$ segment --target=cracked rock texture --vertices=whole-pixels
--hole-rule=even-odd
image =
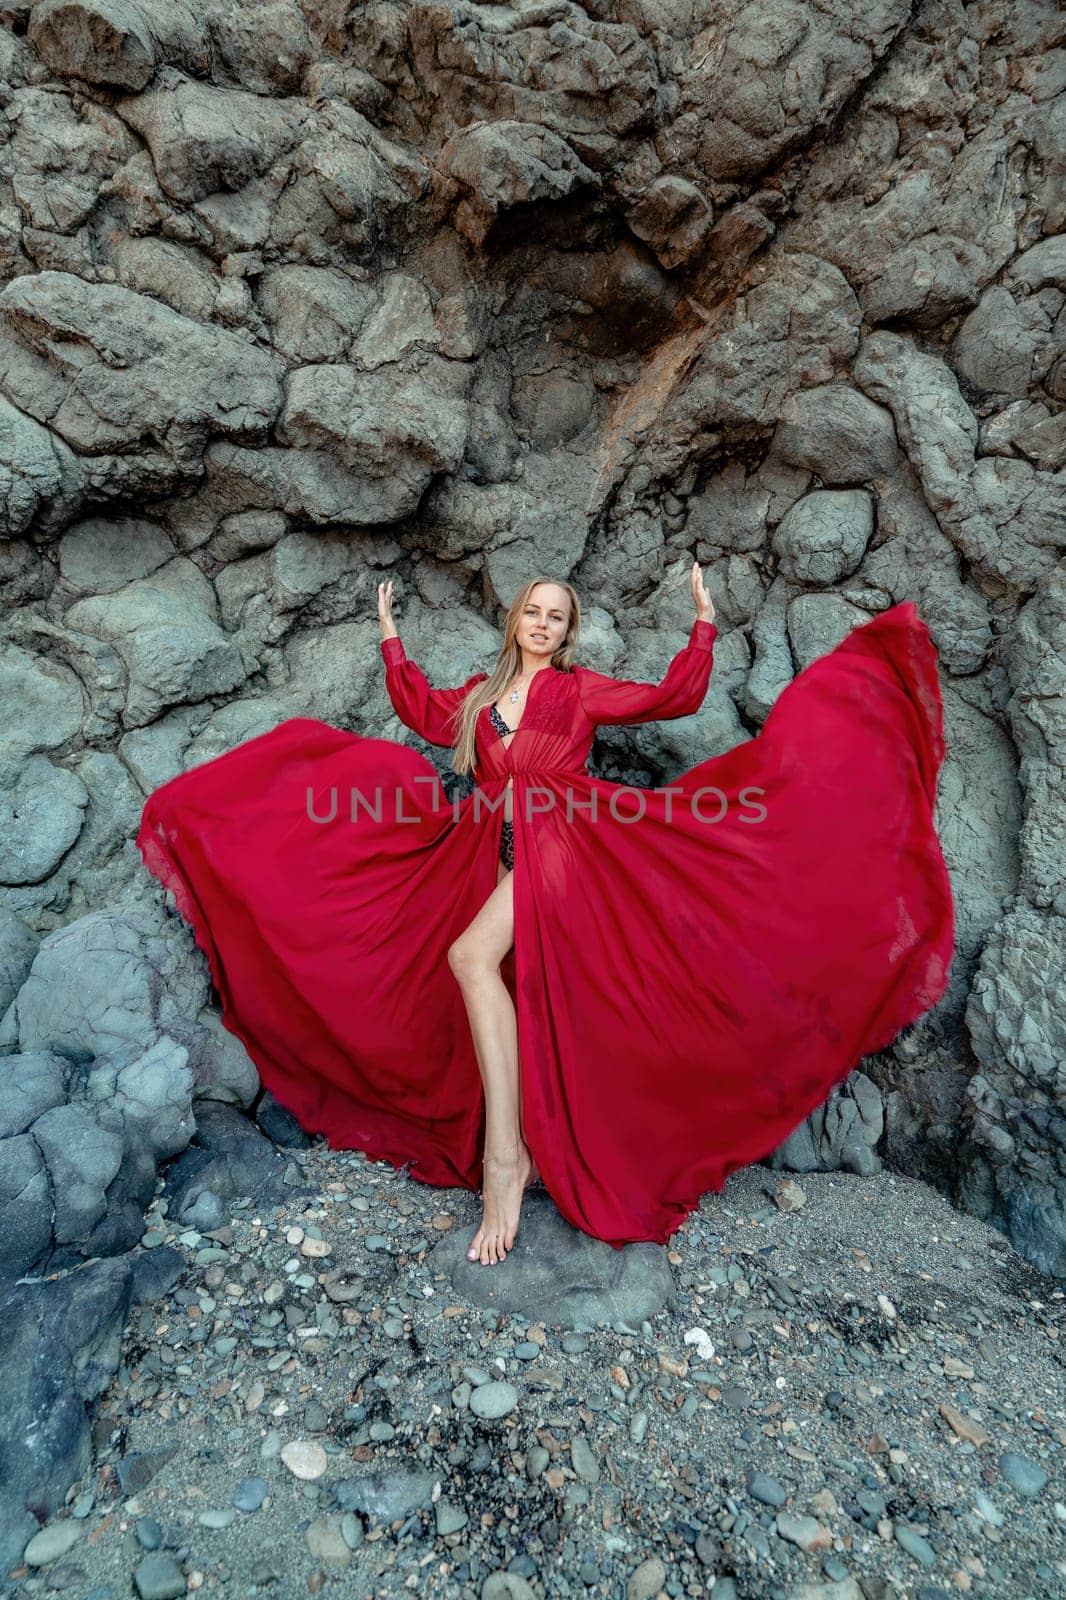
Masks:
[[[393,574],[404,639],[435,682],[458,682],[491,657],[513,589],[533,571],[571,579],[585,600],[584,659],[601,670],[659,677],[662,631],[685,623],[685,567],[702,562],[721,626],[714,679],[697,731],[606,732],[596,750],[602,772],[652,781],[753,734],[794,674],[875,612],[913,598],[941,653],[948,750],[937,815],[958,903],[958,942],[950,989],[938,1009],[853,1076],[773,1157],[793,1170],[906,1168],[1003,1230],[1043,1272],[1066,1272],[1066,801],[1066,343],[1066,56],[1052,5],[1020,0],[903,4],[495,4],[268,0],[6,0],[0,37],[0,821],[0,1236],[8,1275],[120,1253],[136,1240],[158,1162],[175,1160],[183,1207],[278,1179],[276,1144],[299,1142],[212,1006],[204,961],[131,844],[144,794],[169,777],[297,714],[398,738],[380,675],[374,586]]]

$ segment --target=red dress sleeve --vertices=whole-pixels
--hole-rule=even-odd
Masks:
[[[577,669],[579,695],[585,714],[594,725],[631,724],[656,720],[667,720],[694,713],[705,699],[713,661],[713,644],[718,630],[715,624],[698,618],[693,625],[688,643],[673,658],[662,681],[658,684],[614,679],[583,667]]]
[[[452,717],[472,688],[489,676],[483,672],[474,674],[460,687],[448,689],[433,689],[419,667],[408,658],[401,639],[394,636],[381,640],[381,650],[385,665],[385,686],[392,704],[401,721],[428,742],[450,748],[457,742],[457,728]]]

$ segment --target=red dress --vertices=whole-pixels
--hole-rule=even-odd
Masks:
[[[954,902],[932,814],[944,745],[936,650],[911,601],[864,623],[785,687],[756,737],[699,764],[658,791],[595,780],[585,766],[597,726],[663,720],[696,712],[706,694],[717,627],[699,620],[659,684],[618,681],[584,667],[535,673],[516,735],[505,747],[485,708],[478,719],[476,789],[453,809],[429,760],[410,747],[295,717],[162,785],[147,800],[137,841],[145,864],[170,890],[208,958],[227,1027],[242,1040],[273,1095],[333,1148],[357,1148],[430,1184],[481,1188],[485,1101],[464,1003],[446,952],[495,888],[505,780],[513,775],[515,943],[501,970],[516,1004],[525,1136],[549,1193],[570,1223],[612,1244],[665,1240],[733,1170],[764,1157],[868,1054],[888,1044],[944,994],[953,950]],[[433,690],[398,638],[382,642],[388,692],[400,718],[429,742],[453,745],[446,718],[484,673],[455,688]]]

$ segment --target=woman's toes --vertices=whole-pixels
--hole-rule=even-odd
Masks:
[[[532,1162],[528,1150],[523,1146],[517,1159],[486,1157],[484,1163],[485,1176],[482,1197],[484,1212],[482,1223],[467,1252],[468,1261],[479,1260],[482,1265],[495,1265],[506,1260],[508,1252],[513,1248],[518,1230],[523,1191]]]

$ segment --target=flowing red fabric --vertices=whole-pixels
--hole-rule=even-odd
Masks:
[[[934,1005],[948,986],[955,908],[933,816],[945,739],[936,650],[911,601],[860,626],[784,688],[757,736],[692,768],[657,791],[592,778],[585,765],[597,726],[673,719],[698,711],[707,691],[717,627],[699,620],[659,684],[618,681],[584,667],[536,672],[516,735],[504,746],[485,708],[478,717],[476,788],[453,807],[428,759],[410,747],[298,717],[172,779],[147,798],[137,842],[146,866],[170,891],[208,958],[225,1025],[242,1040],[272,1094],[333,1149],[357,1148],[433,1185],[481,1188],[485,1099],[464,1003],[446,953],[495,888],[505,782],[513,777],[515,943],[501,970],[516,1005],[524,1133],[545,1184],[564,1218],[610,1244],[667,1240],[708,1191],[720,1191],[731,1171],[767,1156],[848,1072]],[[401,720],[431,743],[454,745],[450,716],[484,673],[453,689],[433,689],[397,638],[382,642],[387,691]]]

